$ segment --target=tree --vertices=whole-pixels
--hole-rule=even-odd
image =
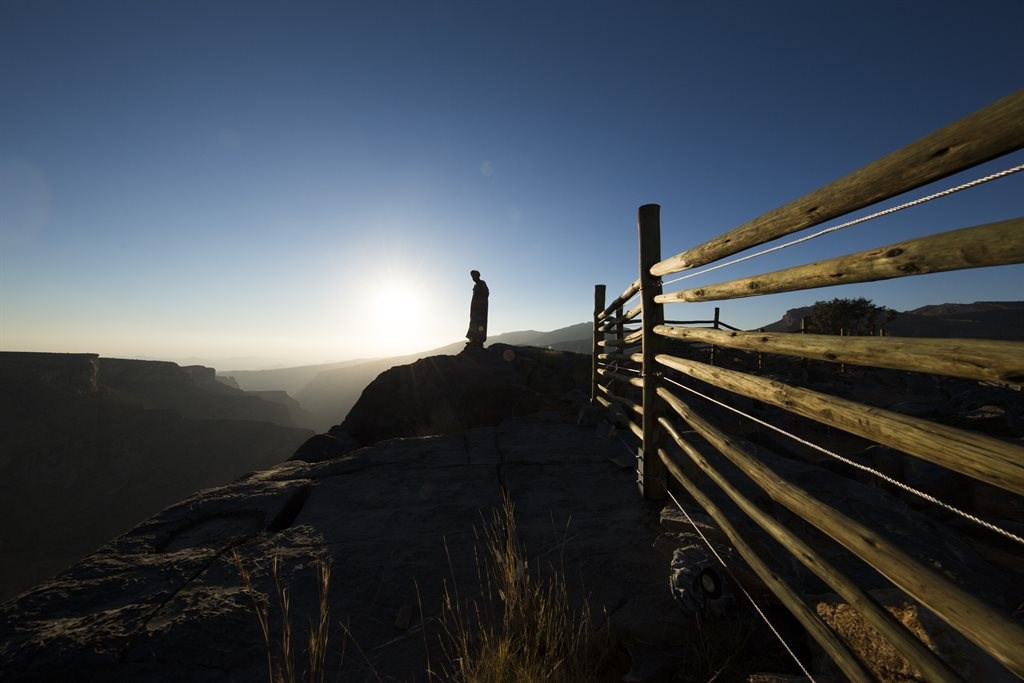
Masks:
[[[836,298],[830,301],[818,301],[812,306],[807,324],[808,331],[821,334],[867,335],[890,321],[896,316],[897,312],[889,307],[874,305],[871,300],[862,297],[854,299],[846,299]]]

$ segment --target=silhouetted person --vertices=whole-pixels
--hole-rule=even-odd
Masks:
[[[467,347],[483,347],[487,334],[488,301],[489,291],[486,282],[481,279],[479,271],[472,270],[470,274],[474,282],[473,292],[470,309],[470,323],[466,336],[468,340]]]

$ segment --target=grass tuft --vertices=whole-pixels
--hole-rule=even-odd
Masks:
[[[291,611],[290,593],[281,575],[281,555],[274,555],[271,562],[271,571],[280,621],[280,631],[277,640],[272,643],[271,632],[271,608],[268,596],[255,588],[251,573],[245,566],[237,551],[233,551],[233,562],[238,571],[245,590],[251,601],[260,626],[267,657],[267,672],[270,683],[296,683],[301,680],[317,683],[324,683],[326,672],[326,658],[329,641],[329,608],[330,562],[317,559],[313,564],[317,584],[318,606],[316,620],[310,620],[307,632],[307,657],[305,675],[301,675],[297,668],[293,642],[294,635]]]
[[[444,596],[442,646],[448,662],[442,679],[471,683],[495,683],[515,681],[548,681],[553,682],[620,680],[622,671],[611,677],[612,661],[619,653],[612,647],[609,628],[595,628],[589,606],[585,600],[578,610],[571,606],[563,573],[552,569],[543,580],[537,567],[532,572],[516,529],[514,504],[506,494],[501,508],[493,512],[484,529],[485,566],[478,567],[483,592],[479,600],[464,601],[459,598],[457,586],[446,587]]]

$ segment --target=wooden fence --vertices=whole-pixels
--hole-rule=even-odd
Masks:
[[[1017,443],[851,400],[763,375],[750,368],[731,369],[715,361],[715,350],[911,372],[1019,386],[1024,380],[1024,343],[1015,341],[831,336],[814,334],[746,332],[722,324],[717,307],[713,320],[665,321],[665,305],[716,301],[971,268],[1024,263],[1024,217],[935,234],[777,271],[664,293],[662,277],[719,262],[739,252],[880,202],[1024,147],[1024,93],[1023,89],[807,195],[670,258],[661,258],[659,205],[639,207],[639,278],[608,304],[604,284],[595,287],[592,400],[608,407],[618,403],[628,417],[628,428],[639,439],[637,474],[640,493],[657,501],[674,492],[702,505],[757,575],[851,680],[874,680],[869,668],[753,547],[734,524],[738,509],[850,605],[928,681],[954,681],[963,679],[844,572],[749,496],[749,480],[737,485],[737,472],[756,484],[773,502],[832,539],[1018,676],[1024,677],[1024,630],[1006,605],[990,605],[876,530],[823,501],[775,471],[750,443],[715,421],[713,406],[694,396],[700,391],[739,397],[749,405],[772,406],[1018,495],[1024,494],[1024,449]],[[702,344],[700,354],[678,352],[688,343]],[[732,501],[728,515],[716,501]]]

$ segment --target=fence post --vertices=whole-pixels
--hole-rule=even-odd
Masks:
[[[800,320],[800,334],[802,335],[807,333],[807,316],[802,316]],[[801,366],[805,371],[808,367],[808,359],[805,357],[801,357]]]
[[[764,366],[764,357],[763,352],[758,351],[757,356],[757,362],[758,370],[763,370]],[[764,332],[764,327],[759,328],[759,332]]]
[[[621,305],[615,310],[615,316],[619,323],[616,327],[616,340],[618,344],[617,349],[617,353],[624,353],[625,351],[624,337],[625,337],[624,325],[622,321],[624,314],[623,306]]]
[[[720,307],[715,306],[714,313],[713,328],[716,330],[720,329]],[[715,366],[716,360],[716,346],[712,343],[710,350],[710,364]]]
[[[596,284],[594,292],[594,315],[593,319],[594,323],[592,353],[592,372],[591,395],[591,403],[597,403],[598,385],[598,356],[603,347],[599,346],[598,342],[604,338],[604,333],[600,332],[599,329],[601,322],[598,317],[605,309],[606,287],[604,284]]]
[[[662,499],[666,497],[666,469],[658,454],[661,430],[657,421],[662,412],[661,400],[656,394],[661,374],[654,357],[661,352],[662,339],[653,332],[654,327],[664,323],[663,305],[655,302],[655,297],[662,293],[661,279],[651,275],[650,270],[660,259],[660,204],[647,204],[640,207],[638,211],[640,290],[642,309],[642,371],[644,383],[642,393],[642,446],[638,454],[638,486],[642,495],[650,499]]]

